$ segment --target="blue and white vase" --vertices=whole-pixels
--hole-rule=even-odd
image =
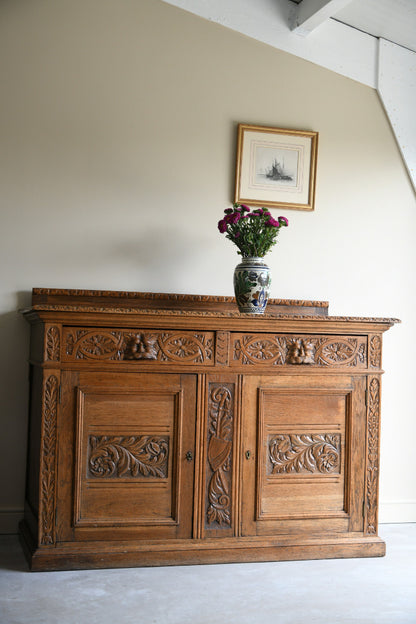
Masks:
[[[261,257],[244,257],[234,270],[234,288],[237,305],[241,313],[260,314],[264,313],[270,293],[271,277],[270,270]]]

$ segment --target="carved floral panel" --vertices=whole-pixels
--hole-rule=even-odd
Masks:
[[[168,470],[169,436],[151,436],[146,435],[138,436],[118,436],[103,435],[89,437],[88,458],[88,478],[112,478],[123,477],[144,478],[148,477],[167,478]]]
[[[331,433],[323,434],[312,434],[275,434],[270,436],[268,442],[268,474],[309,473],[318,473],[325,474],[340,473],[341,467],[340,461],[341,445],[341,435]]]
[[[333,336],[301,336],[266,334],[237,334],[234,339],[232,365],[265,365],[269,366],[290,365],[343,366],[365,368],[367,364],[367,346],[365,337]]]
[[[182,331],[161,332],[96,329],[79,329],[67,328],[65,332],[65,358],[70,361],[79,360],[154,361],[171,363],[175,362],[186,365],[203,364],[214,364],[213,350],[214,338],[213,332],[204,332],[198,333]]]

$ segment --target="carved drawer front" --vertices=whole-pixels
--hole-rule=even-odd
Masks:
[[[64,361],[127,361],[156,362],[170,364],[177,364],[193,366],[197,364],[214,365],[214,356],[213,352],[214,332],[196,332],[177,330],[130,330],[99,328],[74,328],[66,327],[63,332],[64,354]]]
[[[277,366],[292,365],[296,366],[343,367],[367,368],[367,336],[343,336],[311,335],[252,333],[233,333],[231,344],[231,366]]]

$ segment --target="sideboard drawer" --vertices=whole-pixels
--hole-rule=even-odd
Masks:
[[[79,362],[83,360],[120,361],[138,361],[149,362],[154,361],[159,363],[189,365],[201,364],[214,366],[214,332],[197,332],[177,330],[154,330],[150,329],[140,330],[100,328],[63,327],[63,346],[62,361],[67,362]]]
[[[323,335],[309,335],[258,333],[233,333],[231,343],[231,355],[230,362],[231,366],[251,365],[266,366],[303,365],[325,367],[351,367],[363,369],[367,368],[368,362],[367,336]]]

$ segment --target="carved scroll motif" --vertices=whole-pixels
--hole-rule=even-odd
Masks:
[[[98,332],[95,330],[91,331],[87,330],[72,330],[67,333],[66,340],[66,354],[78,360],[83,359],[117,360],[121,358],[123,343],[123,333],[120,331],[102,331]]]
[[[148,477],[167,478],[168,472],[168,461],[169,437],[151,436],[89,436],[88,477],[104,478],[131,477]]]
[[[366,346],[364,342],[361,342],[354,338],[337,338],[336,340],[330,339],[325,339],[317,343],[315,355],[316,363],[329,366],[333,365],[354,366],[365,363],[366,357]]]
[[[276,434],[270,437],[268,445],[269,451],[269,474],[296,473],[320,473],[324,474],[335,473],[340,473],[340,460],[341,438],[340,434],[331,434]]]
[[[262,365],[304,365],[327,366],[365,366],[367,357],[365,339],[342,337],[333,338],[312,336],[297,336],[299,337],[256,334],[258,335],[244,335],[234,341],[234,360],[241,364]]]
[[[191,334],[165,333],[160,336],[158,342],[160,349],[159,357],[161,361],[175,361],[183,363],[202,363],[213,360],[213,340],[212,336],[205,334]]]
[[[55,498],[56,466],[57,419],[58,391],[59,383],[56,375],[52,375],[45,381],[43,403],[42,429],[41,464],[40,472],[41,486],[40,511],[39,527],[40,533],[40,543],[43,545],[52,545],[55,541],[55,533],[54,529],[55,519]]]
[[[284,364],[287,350],[286,341],[285,337],[269,336],[266,337],[261,335],[250,335],[244,336],[234,342],[234,360],[238,360],[241,364],[257,364],[265,363],[275,365]]]
[[[233,422],[233,400],[234,388],[233,384],[210,384],[208,411],[208,471],[207,494],[207,510],[206,514],[207,528],[217,528],[213,524],[221,526],[226,525],[231,526],[231,491],[232,479],[231,475],[232,457]]]
[[[367,426],[367,462],[366,485],[366,506],[367,510],[366,527],[367,534],[377,534],[377,509],[378,487],[379,461],[379,427],[380,405],[380,382],[377,378],[373,378],[369,385],[368,417]]]
[[[371,367],[377,368],[381,368],[381,359],[382,341],[380,336],[375,335],[370,338],[369,359]]]
[[[46,360],[51,361],[59,361],[60,357],[60,336],[59,327],[53,326],[48,329],[46,337]]]

